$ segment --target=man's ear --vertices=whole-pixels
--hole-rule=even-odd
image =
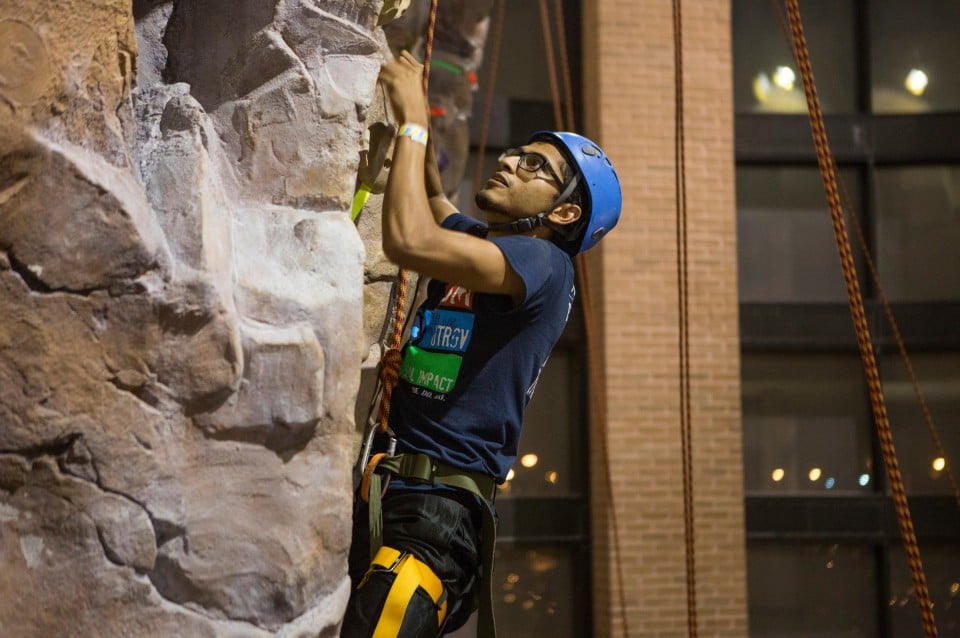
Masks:
[[[555,224],[564,225],[572,224],[580,219],[582,212],[580,206],[569,202],[565,202],[558,205],[548,214],[547,219]]]

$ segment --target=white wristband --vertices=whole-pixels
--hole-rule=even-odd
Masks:
[[[415,142],[426,146],[428,137],[428,133],[425,128],[417,124],[409,123],[405,123],[399,128],[398,137],[408,137]]]

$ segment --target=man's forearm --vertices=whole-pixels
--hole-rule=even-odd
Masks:
[[[438,195],[444,195],[443,188],[436,156],[434,141],[432,133],[428,139],[424,167],[425,178],[424,180],[427,197],[432,198]]]
[[[456,211],[456,207],[450,202],[444,190],[436,156],[434,139],[433,141],[432,134],[428,141],[424,167],[424,180],[426,193],[429,201],[431,211],[436,222],[440,223],[448,216]]]
[[[428,241],[431,230],[436,229],[436,223],[430,211],[430,205],[425,188],[424,162],[426,153],[425,147],[409,137],[399,137],[395,145],[387,186],[384,195],[382,217],[383,246],[386,256],[403,266],[407,254],[417,251],[422,242]]]

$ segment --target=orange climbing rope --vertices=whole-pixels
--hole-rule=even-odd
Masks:
[[[564,122],[561,109],[561,101],[559,95],[559,89],[557,76],[552,34],[550,29],[549,10],[547,0],[539,0],[539,5],[544,35],[545,53],[547,61],[548,78],[552,97],[552,103],[554,110],[554,119],[558,128],[562,128]]]
[[[431,0],[431,7],[428,21],[424,57],[423,86],[423,91],[425,96],[429,96],[429,82],[430,70],[432,59],[432,52],[438,12],[438,0]]]
[[[684,115],[682,25],[681,0],[673,0],[675,120],[675,186],[677,245],[678,312],[679,326],[679,396],[684,506],[684,528],[688,635],[694,638],[698,635],[694,519],[690,364],[688,252],[686,182],[685,167],[685,138]]]
[[[604,401],[605,393],[605,379],[602,370],[599,330],[595,325],[593,288],[586,256],[581,252],[575,258],[577,284],[581,300],[582,314],[587,341],[587,351],[591,422],[596,425],[601,443],[602,466],[604,470],[604,486],[610,520],[611,538],[619,599],[619,607],[622,635],[626,637],[630,635],[627,607],[624,568],[624,563],[621,559],[620,527],[617,514],[609,449],[610,440],[606,433],[607,418]],[[566,121],[562,119],[560,104],[560,93],[555,75],[557,66],[553,56],[552,35],[545,1],[541,0],[541,20],[545,44],[545,52],[548,71],[551,75],[552,98],[554,102],[555,127],[574,130],[574,110],[570,72],[566,62],[566,45],[563,36],[565,25],[561,6],[558,1],[555,6],[560,45],[560,54],[564,61],[561,72],[566,100]]]
[[[408,278],[408,270],[401,268],[398,273],[397,291],[394,310],[393,331],[389,344],[383,355],[380,366],[379,377],[382,389],[377,420],[379,424],[379,432],[384,433],[388,430],[392,393],[398,382],[402,358],[400,350],[405,322],[407,306]],[[423,79],[424,96],[428,96],[430,67],[438,7],[438,0],[432,0],[425,45]]]
[[[503,30],[505,12],[507,0],[495,0],[496,9],[493,22],[487,65],[487,74],[481,113],[480,129],[478,139],[473,186],[473,193],[479,192],[484,174],[484,160],[492,113],[494,89]]]
[[[877,366],[858,282],[849,239],[846,230],[837,182],[834,159],[827,139],[823,117],[815,85],[797,0],[785,0],[794,44],[794,51],[802,77],[812,131],[817,150],[818,162],[823,179],[849,299],[851,314],[855,325],[860,353],[866,373],[871,399],[871,405],[889,479],[904,547],[912,577],[926,637],[933,638],[937,637],[937,629],[915,534],[896,455]]]
[[[945,459],[947,455],[907,351],[890,303],[881,286],[877,268],[869,250],[862,226],[857,217],[842,179],[839,183],[844,207],[848,212],[851,220],[877,295],[884,310],[884,314],[890,328],[901,359],[906,371],[923,418],[938,456]],[[960,507],[960,488],[948,462],[945,469],[956,502]],[[835,161],[833,170],[838,173]]]
[[[571,75],[569,67],[569,60],[566,41],[565,24],[565,20],[563,11],[562,0],[554,0],[554,15],[556,19],[556,23],[558,44],[558,53],[561,66],[561,76],[563,87],[567,116],[565,121],[566,129],[571,131],[575,128],[574,115],[574,106],[572,88]]]

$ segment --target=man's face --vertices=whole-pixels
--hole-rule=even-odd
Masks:
[[[547,210],[552,206],[562,187],[561,179],[567,166],[560,151],[551,144],[543,141],[536,141],[501,155],[498,171],[488,179],[476,196],[476,203],[488,216],[488,221],[495,223],[524,218]]]

